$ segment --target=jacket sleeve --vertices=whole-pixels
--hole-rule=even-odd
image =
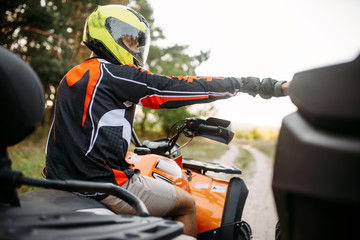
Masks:
[[[128,65],[124,65],[117,68],[113,75],[118,79],[113,79],[112,86],[118,97],[146,107],[155,109],[168,108],[174,108],[193,104],[206,103],[235,96],[243,87],[243,91],[254,96],[257,94],[264,95],[260,93],[262,90],[257,80],[247,78],[247,81],[232,77],[210,77],[178,76],[170,76],[158,75],[137,67]]]
[[[238,92],[240,88],[239,82],[234,78],[210,77],[184,77],[180,76],[174,77],[160,77],[157,75],[148,75],[148,86],[151,86],[148,95],[140,99],[140,104],[144,106],[153,108],[158,106],[161,108],[173,108],[187,105],[212,102],[212,101],[229,98],[235,96]]]

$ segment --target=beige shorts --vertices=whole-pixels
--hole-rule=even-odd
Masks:
[[[145,204],[148,209],[151,216],[163,217],[167,215],[173,208],[175,204],[176,200],[176,190],[174,186],[168,183],[145,176],[141,176],[139,172],[136,171],[133,177],[129,179],[129,181],[125,182],[121,187],[132,193],[141,199]],[[113,211],[118,214],[122,214],[137,215],[136,211],[129,205],[122,200],[114,196],[110,195],[104,199],[100,201]]]

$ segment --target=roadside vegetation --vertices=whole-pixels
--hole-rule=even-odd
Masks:
[[[239,156],[237,157],[235,162],[236,162],[237,167],[238,167],[243,170],[246,170],[251,164],[255,162],[255,160],[251,153],[246,149],[245,149],[242,147],[238,147],[240,152]]]
[[[45,149],[48,131],[49,127],[47,125],[41,126],[31,135],[22,141],[18,144],[10,147],[8,149],[9,156],[12,161],[12,169],[22,172],[24,176],[38,178],[42,178],[41,172],[44,167],[45,163]],[[17,191],[20,193],[26,192],[32,190],[37,188],[35,187],[27,186],[23,186]]]
[[[186,147],[182,150],[183,156],[189,158],[191,158],[202,161],[211,161],[214,159],[220,158],[223,153],[230,148],[229,147],[228,145],[227,145],[212,141],[212,140],[201,138],[196,138]]]
[[[240,129],[236,130],[235,136],[237,140],[238,143],[245,145],[250,145],[250,146],[258,149],[266,154],[269,158],[274,159],[275,155],[276,142],[278,137],[279,130],[275,128],[263,127],[255,127],[257,128],[247,129]]]

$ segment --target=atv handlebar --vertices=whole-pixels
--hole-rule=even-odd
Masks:
[[[201,136],[207,138],[226,144],[230,143],[234,136],[233,128],[231,122],[226,120],[215,118],[209,118],[205,120],[196,118],[188,118],[186,122],[187,128],[190,132],[190,134],[184,134],[191,136],[189,137],[196,136]]]
[[[199,132],[214,133],[215,133],[219,132],[219,127],[217,126],[211,126],[203,124],[199,124],[198,129]]]
[[[172,153],[179,151],[179,147],[176,147],[178,139],[182,133],[185,136],[191,138],[198,136],[204,137],[216,141],[226,144],[229,144],[232,140],[234,136],[233,128],[231,122],[226,120],[215,118],[209,118],[205,120],[198,118],[186,118],[175,123],[171,128],[168,134],[167,138],[157,140],[153,141],[146,140],[141,144],[133,128],[132,131],[132,143],[136,146],[135,153],[142,155],[151,153],[169,157],[171,158]],[[170,139],[170,134],[174,128],[176,132]],[[180,147],[180,148],[184,147],[186,144]]]

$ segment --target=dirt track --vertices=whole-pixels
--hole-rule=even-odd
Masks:
[[[249,223],[253,231],[253,240],[271,240],[275,239],[275,227],[277,220],[277,216],[271,188],[272,174],[273,169],[270,158],[260,151],[247,145],[242,145],[242,147],[247,149],[255,158],[255,162],[246,172],[242,177],[248,186],[249,193],[243,214],[243,220]],[[232,143],[229,150],[224,154],[222,158],[217,161],[227,165],[236,165],[234,162],[237,156],[241,154],[236,143]],[[229,177],[225,175],[214,174],[213,176],[222,177]]]

